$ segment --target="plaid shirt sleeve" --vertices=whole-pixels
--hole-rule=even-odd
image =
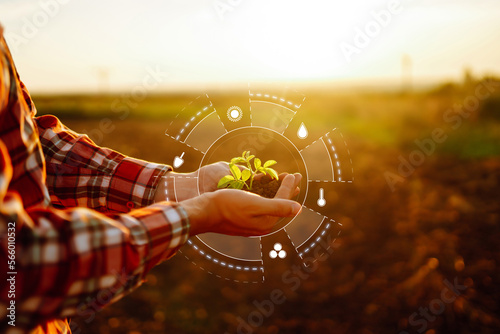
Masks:
[[[94,313],[101,307],[119,299],[142,283],[146,274],[152,267],[173,255],[187,240],[189,232],[189,221],[183,209],[175,203],[164,202],[150,205],[157,181],[170,168],[126,157],[111,150],[97,147],[87,138],[67,129],[54,117],[42,117],[34,121],[35,110],[27,91],[19,79],[1,32],[0,26],[0,282],[0,333],[23,333],[35,327],[43,332],[66,333],[67,323],[57,319],[78,315],[83,316]],[[7,308],[13,304],[15,309],[15,327],[10,326]],[[62,175],[57,175],[57,167],[64,167]],[[46,159],[49,175],[46,180]],[[129,211],[132,206],[141,208]]]
[[[127,212],[134,208],[143,207],[152,204],[152,200],[159,182],[172,167],[131,158],[109,149],[96,146],[86,135],[77,134],[66,127],[54,116],[48,115],[35,118],[37,125],[46,163],[47,173],[46,183],[49,191],[52,203],[59,207],[71,207],[82,206],[95,209],[101,212]]]

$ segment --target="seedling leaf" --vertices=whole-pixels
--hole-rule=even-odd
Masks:
[[[244,151],[241,157],[234,157],[229,164],[231,175],[224,176],[218,183],[218,188],[226,188],[241,189],[245,186],[248,190],[252,190],[252,187],[255,176],[260,173],[265,175],[269,174],[274,179],[278,180],[278,175],[276,171],[269,167],[278,163],[274,160],[268,160],[262,166],[262,161],[254,155],[250,155],[250,151]],[[241,164],[248,168],[241,171],[240,169]],[[254,158],[253,167],[251,161]]]
[[[238,166],[237,166],[233,164],[229,164],[230,170],[234,177],[234,179],[238,180],[241,179],[241,171]]]
[[[256,170],[258,171],[260,169],[261,165],[261,160],[259,158],[255,158],[254,161],[254,165]]]
[[[264,163],[264,168],[266,168],[276,164],[277,162],[274,160],[269,160]]]
[[[220,188],[224,188],[228,186],[233,180],[234,182],[234,177],[230,175],[227,175],[225,176],[219,180],[217,187]]]
[[[250,170],[246,169],[244,170],[243,170],[241,174],[242,174],[241,180],[245,182],[246,181],[251,177],[252,173]]]
[[[236,157],[231,160],[231,164],[233,164],[246,163],[246,159],[245,159],[241,157]]]
[[[270,176],[271,174],[271,177],[276,179],[277,181],[278,179],[279,178],[277,173],[274,169],[270,168],[267,168],[265,169]]]
[[[231,185],[230,187],[234,189],[242,189],[244,185],[244,183],[242,181],[238,180],[233,180],[235,181],[231,181]]]

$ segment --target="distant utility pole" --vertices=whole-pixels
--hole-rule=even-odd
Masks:
[[[465,67],[463,71],[463,85],[465,89],[469,90],[473,88],[475,84],[475,79],[472,73],[472,71],[469,67]]]
[[[405,92],[411,92],[413,88],[413,63],[411,58],[408,54],[404,54],[401,59],[401,79],[402,91]]]

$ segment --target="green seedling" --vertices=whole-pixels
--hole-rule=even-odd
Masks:
[[[254,155],[250,155],[250,151],[244,151],[241,157],[234,157],[229,164],[231,175],[227,175],[221,178],[218,184],[218,188],[222,188],[243,189],[245,186],[250,192],[252,189],[253,183],[255,176],[261,173],[265,175],[268,175],[272,178],[278,180],[278,175],[276,171],[270,167],[276,164],[277,162],[273,160],[268,160],[262,166],[261,160]],[[240,170],[239,165],[246,167],[244,170]],[[251,162],[253,158],[253,165]]]

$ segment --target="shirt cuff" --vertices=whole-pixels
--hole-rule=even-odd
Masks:
[[[154,196],[159,183],[162,179],[172,168],[167,165],[157,164],[138,159],[126,157],[119,162],[111,177],[107,197],[107,209],[120,212],[127,212],[135,208],[146,207],[153,203]]]
[[[146,208],[144,208],[130,212],[129,215],[139,220],[143,225],[147,231],[149,239],[149,250],[147,258],[145,260],[146,268],[145,272],[147,272],[153,267],[159,263],[175,255],[178,249],[186,243],[189,237],[190,225],[189,219],[184,209],[176,203],[167,204],[164,202],[151,205]]]

